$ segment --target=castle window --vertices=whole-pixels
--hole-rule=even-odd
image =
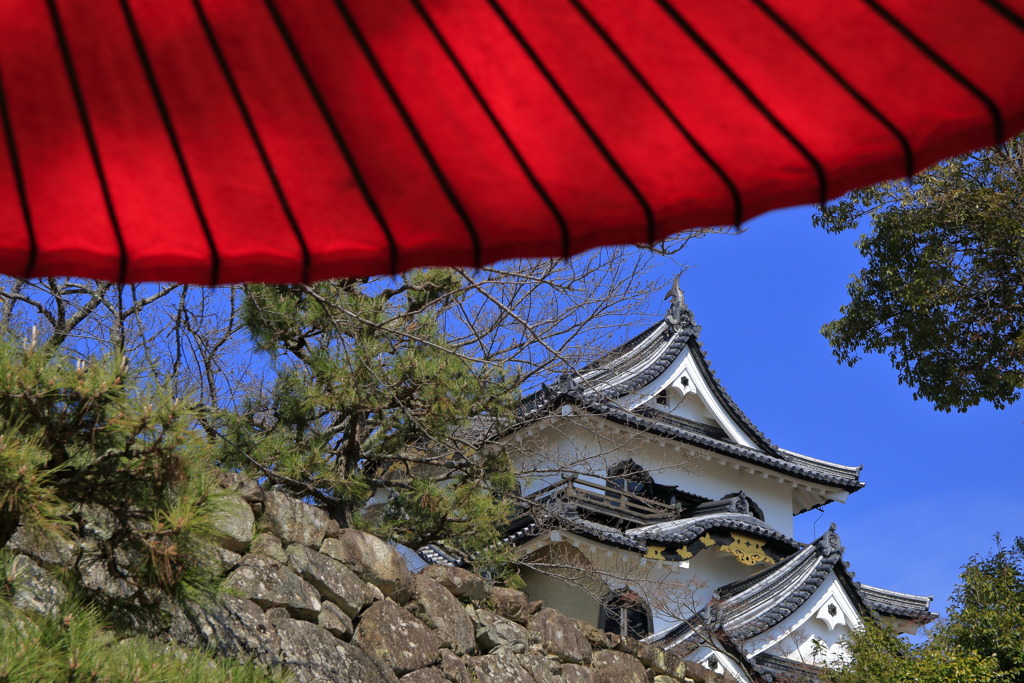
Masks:
[[[631,459],[624,461],[620,461],[609,468],[607,474],[607,483],[610,488],[616,489],[640,496],[649,496],[653,481],[648,472]]]
[[[663,389],[657,393],[656,398],[656,402],[658,405],[667,406],[668,404],[668,393],[667,389]]]
[[[650,611],[637,594],[630,590],[626,590],[615,594],[605,601],[599,626],[602,630],[619,635],[640,639],[650,634],[651,630],[651,620]]]

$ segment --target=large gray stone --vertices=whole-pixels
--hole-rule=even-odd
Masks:
[[[562,663],[555,659],[551,659],[539,654],[528,654],[519,656],[518,661],[529,673],[537,683],[562,683]]]
[[[406,610],[389,600],[377,601],[364,612],[358,624],[352,641],[372,656],[389,665],[394,673],[400,676],[436,664],[440,658],[437,638],[429,628]]]
[[[508,619],[484,610],[472,610],[471,615],[477,627],[476,632],[476,640],[478,645],[483,652],[487,653],[499,648],[504,648],[515,654],[520,654],[526,651],[528,643],[528,638],[526,629]]]
[[[539,643],[547,653],[567,663],[584,664],[590,663],[592,650],[587,638],[576,626],[571,619],[560,612],[550,608],[544,608],[529,620],[529,631],[531,642]]]
[[[477,683],[535,683],[535,680],[517,660],[515,656],[504,650],[497,653],[477,657],[469,658],[469,666],[475,676]]]
[[[561,683],[593,683],[594,679],[592,671],[588,668],[581,665],[569,664],[563,664],[561,668]]]
[[[127,563],[115,563],[112,569],[110,560],[100,552],[94,541],[90,539],[83,544],[83,551],[76,568],[80,584],[89,593],[107,599],[122,601],[129,599],[137,592],[137,586],[127,578],[127,572],[123,568]]]
[[[450,650],[446,649],[440,649],[441,658],[440,667],[449,681],[456,683],[473,683],[468,670],[464,662]]]
[[[474,654],[476,650],[475,629],[474,623],[461,604],[453,595],[431,579],[422,575],[415,575],[414,580],[414,589],[412,597],[406,608],[434,630],[441,647],[451,648],[456,654]]]
[[[353,633],[354,627],[352,621],[341,609],[331,602],[324,602],[318,617],[318,625],[328,630],[333,635],[346,641],[350,640]]]
[[[500,615],[524,625],[528,623],[530,617],[529,602],[525,593],[514,589],[494,586],[490,588],[488,598],[489,603],[493,610]]]
[[[353,529],[344,529],[338,538],[328,538],[322,543],[321,552],[347,565],[364,580],[376,585],[385,595],[401,605],[406,603],[412,592],[412,575],[407,568],[404,560],[395,548],[375,536]]]
[[[613,645],[613,649],[635,656],[638,652],[640,647],[640,643],[637,639],[624,635],[619,637],[618,641]],[[615,636],[615,634],[609,634],[610,636]],[[610,639],[614,641],[614,637]]]
[[[355,618],[367,605],[374,601],[374,594],[366,584],[358,578],[354,572],[340,562],[304,546],[292,545],[287,548],[290,566],[319,591],[323,599],[332,602],[343,610],[347,616]]]
[[[45,614],[56,614],[60,605],[67,597],[67,592],[63,585],[49,572],[26,555],[16,555],[8,567],[7,579],[13,584],[13,595],[10,602],[16,607]]]
[[[288,563],[288,556],[284,549],[280,540],[275,536],[268,532],[264,532],[255,536],[250,544],[249,553],[263,555],[269,557],[283,564]]]
[[[264,609],[282,607],[295,617],[315,621],[320,610],[321,604],[318,592],[291,570],[264,556],[250,554],[243,557],[238,567],[229,576],[225,583],[226,588],[239,591]]]
[[[268,529],[287,545],[297,543],[315,548],[319,547],[327,531],[330,518],[327,513],[281,492],[273,491],[267,493],[264,503],[265,509],[261,521],[267,525]]]
[[[221,509],[212,521],[215,529],[215,539],[220,546],[230,551],[240,554],[246,552],[253,537],[253,528],[255,517],[248,503],[240,495],[230,495],[223,498],[220,502]]]
[[[593,677],[593,683],[648,683],[646,669],[642,663],[634,657],[624,652],[613,650],[603,650],[594,654],[592,663]]]
[[[279,642],[275,628],[259,606],[250,600],[228,595],[223,597],[218,604],[204,607],[181,608],[174,603],[167,603],[165,608],[171,616],[168,634],[171,638],[186,645],[210,649],[223,656],[247,658],[252,657],[269,666],[278,662]]]
[[[84,537],[90,537],[99,541],[109,541],[118,527],[117,517],[110,510],[100,505],[89,503],[83,503],[76,506],[76,511],[81,518]]]
[[[363,683],[392,683],[398,680],[388,668],[361,649],[335,637],[325,629],[315,624],[288,619],[276,619],[272,621],[276,628],[280,644],[280,661],[302,683],[349,681]]]
[[[641,643],[638,649],[637,658],[648,668],[661,675],[666,675],[682,679],[686,675],[685,660],[676,654],[654,645]]]
[[[218,470],[218,484],[227,491],[237,493],[242,499],[251,504],[256,503],[263,503],[265,499],[265,493],[261,486],[254,480],[238,473],[222,470]]]
[[[686,677],[691,679],[699,683],[727,683],[735,680],[731,675],[727,676],[709,669],[696,662],[690,661],[685,661],[684,664],[686,671]]]
[[[573,622],[580,631],[586,638],[592,647],[598,649],[609,649],[613,647],[613,643],[610,637],[612,635],[582,620],[574,619]]]
[[[400,679],[404,683],[449,683],[449,679],[445,675],[439,668],[431,668],[418,670],[404,676]]]
[[[420,574],[428,577],[436,581],[459,599],[476,602],[487,598],[489,591],[489,585],[483,578],[464,569],[443,565],[431,565],[421,570]]]
[[[56,569],[67,568],[73,565],[77,552],[76,544],[72,539],[56,533],[47,533],[32,529],[24,525],[20,525],[4,547],[13,554],[22,554],[32,558],[41,566],[47,569]]]
[[[283,607],[273,607],[266,610],[265,612],[266,618],[272,620],[282,618],[290,619],[292,617],[288,610]]]

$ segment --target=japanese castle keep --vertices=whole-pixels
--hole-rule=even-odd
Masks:
[[[712,669],[748,681],[745,671],[757,671],[767,680],[813,680],[817,664],[843,655],[841,639],[869,617],[887,621],[907,634],[936,617],[928,610],[932,599],[859,584],[843,559],[844,548],[834,527],[807,543],[793,539],[793,516],[846,497],[862,488],[860,469],[820,460],[777,447],[744,415],[711,372],[691,313],[676,282],[669,295],[670,309],[661,321],[595,362],[522,400],[519,425],[500,436],[524,475],[521,485],[526,504],[510,526],[507,541],[516,547],[529,597],[611,632],[631,636],[677,652]],[[429,562],[462,564],[442,549],[433,545],[422,552]]]

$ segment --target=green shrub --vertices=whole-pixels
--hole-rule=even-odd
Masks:
[[[205,651],[191,650],[139,636],[124,638],[105,624],[96,608],[75,604],[66,605],[56,613],[45,617],[13,608],[7,600],[0,599],[0,682],[42,682],[70,681],[151,683],[227,681],[234,683],[274,682],[292,680],[283,672],[269,672],[259,665],[216,656]]]

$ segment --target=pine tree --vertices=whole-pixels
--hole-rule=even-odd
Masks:
[[[495,543],[511,509],[506,496],[516,485],[510,462],[499,449],[482,447],[465,433],[473,423],[508,419],[518,398],[517,382],[499,367],[463,356],[450,345],[439,318],[441,310],[465,296],[462,278],[452,270],[425,270],[408,273],[391,286],[356,280],[327,281],[308,286],[249,285],[241,314],[256,347],[268,357],[274,380],[268,390],[253,392],[241,410],[222,414],[219,427],[224,461],[269,480],[320,505],[344,526],[374,522],[376,530],[415,547],[441,538],[467,552],[478,552]],[[369,502],[375,514],[363,514]]]
[[[87,361],[74,360],[62,352],[28,343],[0,342],[0,546],[4,546],[19,527],[40,540],[57,542],[89,524],[104,524],[107,541],[90,550],[90,557],[78,560],[101,564],[135,593],[133,598],[145,601],[154,596],[148,589],[183,597],[213,594],[220,575],[212,540],[223,497],[213,482],[212,447],[194,428],[195,414],[161,386],[139,387],[126,359],[115,354]]]

